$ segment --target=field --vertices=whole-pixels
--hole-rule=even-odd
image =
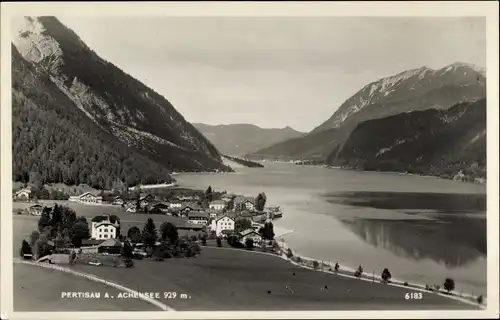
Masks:
[[[75,265],[70,267],[75,270],[90,273],[141,292],[160,292],[162,296],[160,301],[177,310],[287,310],[336,310],[383,309],[388,310],[397,309],[401,310],[416,309],[472,309],[473,307],[430,293],[424,292],[422,300],[405,300],[405,293],[413,291],[405,288],[390,287],[382,284],[350,279],[297,267],[277,257],[238,250],[224,248],[202,247],[201,255],[194,258],[168,259],[162,262],[148,261],[135,261],[135,265],[132,269]],[[36,224],[36,217],[14,216],[14,254],[17,254],[22,239],[31,232]],[[163,299],[163,292],[177,292],[177,299]],[[14,286],[19,287],[22,282],[16,272],[14,279]],[[17,288],[13,299],[22,299],[17,296],[21,291]],[[52,286],[52,281],[46,281],[47,289]],[[180,294],[186,294],[188,298],[183,300]],[[293,291],[288,290],[285,286],[290,286]],[[326,286],[327,290],[320,290]]]
[[[131,311],[153,311],[158,310],[158,308],[144,301],[135,299],[128,299],[124,300],[103,298],[106,292],[111,296],[117,296],[118,290],[100,283],[95,282],[57,271],[23,264],[14,264],[13,270],[14,276],[14,311],[18,312],[35,311],[40,312],[63,311],[120,311],[124,310]],[[102,295],[97,299],[61,299],[61,292],[98,292]]]

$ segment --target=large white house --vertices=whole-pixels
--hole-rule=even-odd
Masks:
[[[226,202],[222,200],[214,200],[209,203],[209,209],[213,210],[220,211],[224,210],[226,206]]]
[[[102,196],[98,196],[94,195],[89,192],[87,192],[79,196],[71,196],[69,199],[69,201],[80,202],[80,203],[89,204],[102,204]]]
[[[229,216],[227,215],[223,215],[218,218],[213,220],[212,219],[211,230],[216,232],[216,236],[220,236],[223,230],[234,230],[235,226],[235,220]]]
[[[113,239],[117,237],[117,230],[119,226],[119,222],[112,223],[109,219],[110,218],[100,221],[92,221],[91,235],[91,239],[100,240],[102,240]]]

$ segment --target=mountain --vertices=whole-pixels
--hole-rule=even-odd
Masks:
[[[342,149],[338,154],[332,153],[326,162],[331,165],[364,170],[393,171],[445,177],[469,181],[486,179],[486,99],[475,102],[466,102],[458,104],[447,110],[432,109],[399,114],[385,118],[367,121],[359,124],[346,141]]]
[[[370,83],[344,102],[330,118],[302,138],[283,142],[256,152],[250,156],[254,158],[310,159],[324,159],[334,151],[340,151],[342,145],[359,123],[369,120],[382,118],[405,112],[429,109],[446,109],[460,102],[475,101],[486,97],[486,81],[483,70],[464,63],[455,63],[438,70],[433,70],[426,67],[407,71]],[[330,136],[330,140],[325,142],[326,136]],[[318,134],[321,138],[317,143]]]
[[[221,153],[229,155],[242,156],[285,140],[306,135],[304,133],[297,131],[289,127],[272,129],[263,128],[250,124],[211,125],[199,123],[192,124],[206,137],[212,142]]]
[[[14,179],[26,180],[30,171],[42,176],[44,180],[56,182],[64,180],[69,183],[84,182],[101,187],[109,186],[111,180],[119,179],[129,184],[167,181],[171,179],[168,173],[172,171],[233,171],[225,166],[217,149],[194,127],[184,119],[166,99],[112,64],[104,60],[84,44],[78,36],[53,17],[26,17],[15,24],[12,53],[13,101],[13,135]]]

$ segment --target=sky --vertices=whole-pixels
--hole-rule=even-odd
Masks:
[[[71,17],[59,16],[60,21],[77,33],[84,42],[98,54],[167,98],[188,121],[214,124],[250,123],[267,128],[282,128],[288,126],[300,131],[308,132],[329,118],[342,103],[370,82],[407,70],[426,66],[435,70],[456,62],[472,63],[481,67],[486,67],[486,26],[484,18],[440,18],[330,17],[129,17]]]

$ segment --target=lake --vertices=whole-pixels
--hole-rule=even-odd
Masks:
[[[486,186],[434,178],[391,173],[363,172],[279,163],[266,163],[264,168],[235,168],[236,173],[185,173],[174,175],[180,186],[206,189],[209,185],[218,190],[255,196],[260,192],[266,192],[268,205],[280,205],[285,216],[273,222],[276,227],[294,231],[283,236],[288,245],[302,255],[319,260],[337,262],[342,266],[357,268],[360,264],[366,273],[380,274],[384,268],[389,268],[394,278],[416,283],[442,286],[446,277],[455,279],[456,290],[475,295],[487,293],[486,288]]]

